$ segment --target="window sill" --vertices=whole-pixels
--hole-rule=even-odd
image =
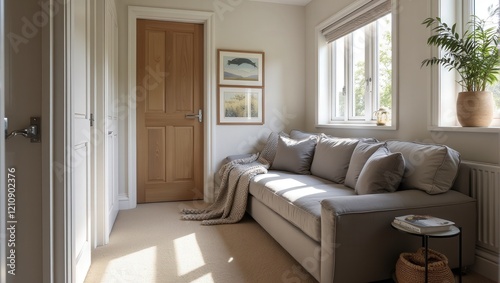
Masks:
[[[447,126],[443,127],[437,126],[431,126],[427,128],[431,131],[438,132],[454,132],[475,133],[493,133],[497,134],[500,133],[500,127],[496,126],[484,127],[471,127],[451,126]]]
[[[317,123],[316,128],[328,128],[333,129],[331,128],[346,129],[358,129],[362,130],[366,129],[373,130],[397,130],[397,127],[393,125],[391,126],[388,125],[384,126],[379,126],[375,124],[357,124],[353,123],[345,124],[337,124],[331,123],[333,124],[318,124]]]

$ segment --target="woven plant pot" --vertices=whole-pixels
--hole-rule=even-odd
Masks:
[[[425,248],[420,248],[414,253],[401,253],[396,265],[396,278],[398,283],[425,283]],[[448,260],[446,256],[429,248],[428,253],[428,283],[454,283],[454,276],[448,264]]]

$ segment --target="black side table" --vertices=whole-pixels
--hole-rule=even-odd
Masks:
[[[442,232],[432,233],[426,233],[422,234],[411,231],[398,226],[391,223],[392,227],[398,230],[412,235],[419,236],[422,238],[422,245],[425,249],[425,282],[428,283],[428,246],[429,238],[443,238],[459,236],[459,283],[462,283],[462,228],[455,226],[451,226],[450,230]]]

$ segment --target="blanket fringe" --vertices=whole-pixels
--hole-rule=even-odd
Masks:
[[[250,157],[241,159],[234,160],[222,166],[218,172],[222,177],[219,195],[217,197],[215,202],[205,209],[181,209],[181,220],[202,220],[202,225],[206,225],[227,224],[239,222],[243,218],[246,208],[248,193],[248,189],[250,181],[255,175],[267,173],[267,169],[269,168],[269,164],[265,159],[259,158],[259,154],[255,154]]]

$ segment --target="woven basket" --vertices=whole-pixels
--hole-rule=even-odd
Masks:
[[[425,282],[425,248],[420,248],[414,253],[401,253],[396,265],[396,278],[398,283],[416,283]],[[428,283],[451,283],[455,282],[453,273],[448,265],[448,260],[446,256],[438,252],[428,248]]]

